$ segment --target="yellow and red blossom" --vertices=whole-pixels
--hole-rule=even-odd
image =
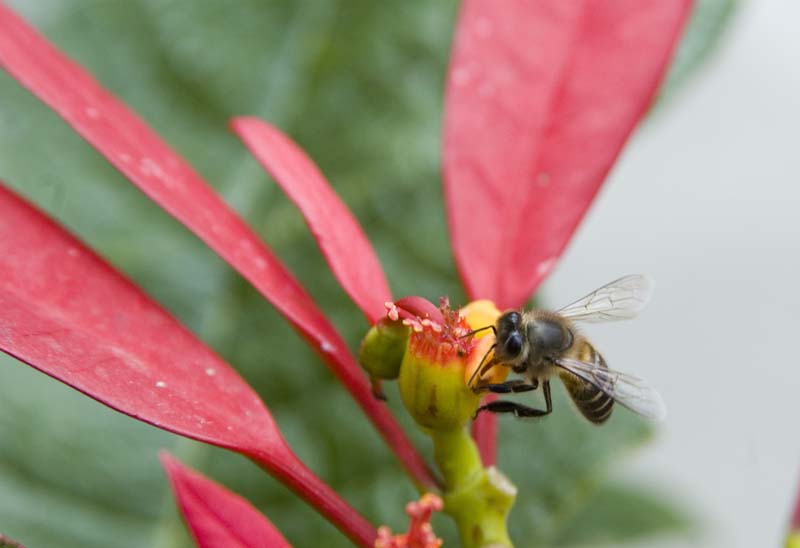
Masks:
[[[430,523],[432,512],[442,510],[443,502],[441,498],[431,493],[426,493],[419,500],[408,503],[406,507],[406,513],[410,519],[407,532],[393,536],[388,526],[379,526],[378,535],[374,545],[375,548],[438,548],[442,546],[443,541],[436,536]]]
[[[436,430],[449,430],[462,427],[472,419],[480,403],[480,397],[468,386],[467,381],[471,373],[487,355],[493,342],[493,337],[473,335],[474,328],[467,314],[460,310],[451,308],[447,297],[440,300],[437,318],[412,314],[405,308],[396,315],[410,330],[407,348],[400,368],[399,379],[400,393],[406,407],[417,423],[424,427]],[[473,321],[486,321],[487,314],[485,306],[475,306],[472,310],[480,312]],[[480,335],[492,332],[487,330]]]

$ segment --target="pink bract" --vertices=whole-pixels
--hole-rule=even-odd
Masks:
[[[691,0],[659,1],[621,0],[607,3],[578,0],[551,2],[467,0],[462,5],[450,62],[445,102],[443,170],[447,212],[455,258],[470,299],[492,299],[500,310],[523,306],[556,263],[626,141],[652,101],[691,8]],[[474,430],[485,463],[495,462],[496,418],[484,412],[475,423]]]
[[[248,501],[183,465],[166,451],[159,455],[170,482],[179,508],[193,537],[200,548],[291,548],[291,546],[272,523],[252,506]]]
[[[337,280],[373,324],[385,315],[385,303],[391,300],[391,294],[382,268],[368,239],[348,208],[337,195],[314,163],[299,146],[274,127],[256,118],[235,118],[231,124],[234,131],[244,142],[253,154],[301,211],[309,227]]]

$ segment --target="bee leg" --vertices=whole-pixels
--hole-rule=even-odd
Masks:
[[[542,384],[543,384],[543,392],[545,399],[546,407],[546,411],[548,414],[552,412],[552,404],[550,387],[549,380],[545,380]]]
[[[519,418],[534,418],[546,416],[552,412],[552,404],[550,390],[549,381],[543,381],[543,390],[545,398],[546,410],[535,409],[516,402],[501,400],[494,401],[484,405],[479,408],[474,416],[476,416],[482,411],[489,411],[495,413],[512,413]]]
[[[474,388],[475,392],[482,392],[486,391],[494,393],[512,393],[525,392],[535,390],[538,386],[538,381],[535,383],[530,383],[524,379],[517,379],[506,382],[494,384],[479,385]]]
[[[476,413],[476,415],[482,411],[488,411],[494,413],[512,413],[519,418],[525,418],[542,417],[549,414],[551,411],[535,409],[516,402],[500,400],[489,403],[480,407]]]

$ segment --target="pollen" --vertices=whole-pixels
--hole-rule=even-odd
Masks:
[[[388,301],[384,304],[387,309],[387,317],[391,320],[396,322],[399,318],[399,312],[397,307],[392,301]]]
[[[440,301],[439,309],[443,319],[442,323],[428,318],[413,317],[404,319],[403,323],[411,328],[412,332],[409,342],[409,350],[415,355],[443,365],[468,355],[472,352],[475,342],[470,335],[471,329],[464,316],[456,309],[451,308],[449,301],[445,296]]]

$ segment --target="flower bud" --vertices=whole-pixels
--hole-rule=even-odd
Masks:
[[[409,328],[399,321],[388,318],[384,318],[370,329],[361,344],[359,354],[359,363],[372,379],[396,379],[399,374],[399,369],[405,353],[408,338]]]
[[[407,532],[403,534],[393,535],[387,526],[381,526],[378,530],[378,537],[375,541],[374,548],[440,548],[443,542],[434,532],[430,522],[432,513],[443,509],[443,500],[433,493],[425,493],[420,500],[409,503],[406,507],[406,513],[410,519]]]

